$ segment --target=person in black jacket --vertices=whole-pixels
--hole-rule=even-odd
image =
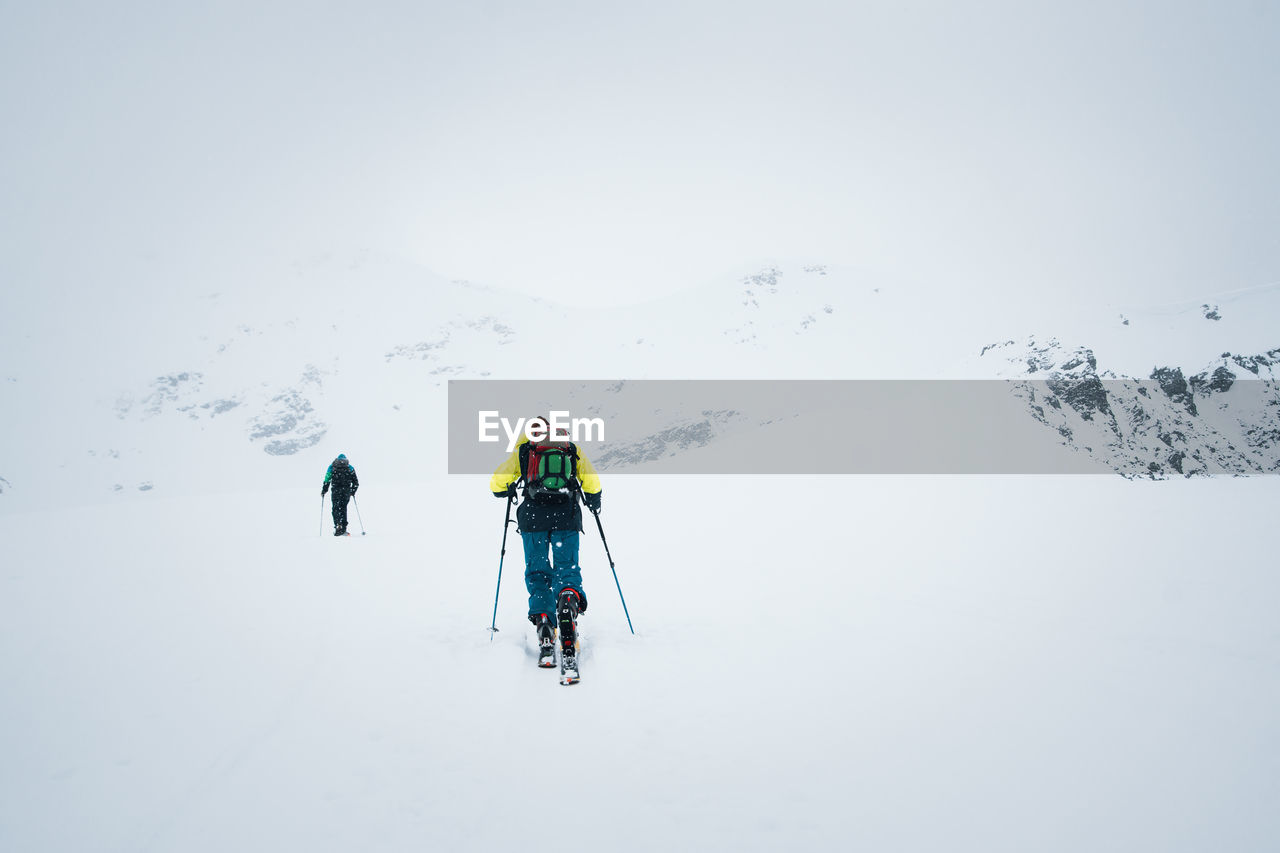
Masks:
[[[335,528],[334,536],[347,535],[347,505],[350,498],[354,496],[360,485],[355,470],[345,455],[340,453],[327,469],[322,487],[322,497],[332,488],[332,512]]]

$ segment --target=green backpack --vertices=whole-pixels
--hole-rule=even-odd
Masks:
[[[525,499],[541,503],[570,503],[575,500],[578,486],[576,475],[576,448],[572,443],[566,446],[546,445],[535,445],[530,442],[525,469]]]

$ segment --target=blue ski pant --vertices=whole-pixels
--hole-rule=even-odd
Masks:
[[[525,579],[529,597],[529,615],[547,613],[554,621],[558,594],[561,589],[569,587],[582,592],[582,581],[579,563],[579,531],[575,530],[522,532],[525,561]]]

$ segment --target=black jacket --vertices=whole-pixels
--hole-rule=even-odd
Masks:
[[[324,483],[331,488],[335,496],[341,494],[352,494],[358,489],[359,483],[354,467],[349,464],[342,466],[331,464],[326,472]]]

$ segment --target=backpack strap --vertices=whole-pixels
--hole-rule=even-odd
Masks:
[[[575,493],[581,490],[577,477],[577,465],[578,453],[576,445],[572,443],[561,445],[538,445],[527,441],[522,447],[522,477],[526,490],[533,488],[535,493],[545,493],[545,476],[539,476],[543,458],[553,454],[567,460],[567,472],[561,475],[566,481],[565,486],[552,487],[551,491],[562,491],[566,488]]]

